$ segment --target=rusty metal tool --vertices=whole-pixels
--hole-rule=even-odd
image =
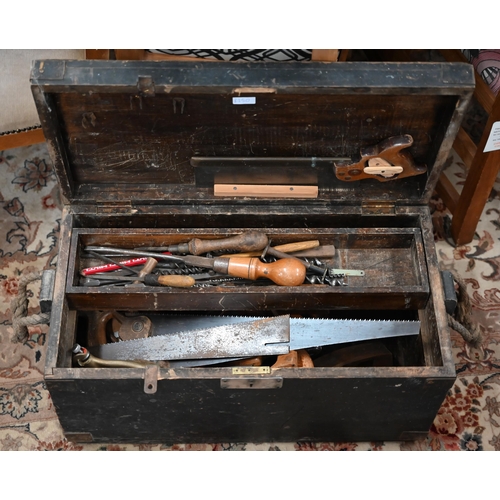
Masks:
[[[73,361],[81,367],[98,368],[143,368],[149,364],[151,364],[145,361],[112,360],[105,360],[92,355],[86,348],[79,345],[80,344],[75,344],[72,349],[73,357]]]
[[[261,259],[264,259],[265,256],[269,254],[270,255],[279,258],[278,262],[285,259],[294,259],[298,262],[302,263],[306,269],[317,274],[322,275],[326,273],[326,269],[315,265],[308,261],[304,259],[297,257],[293,257],[286,253],[278,250],[268,244],[264,249],[261,255]]]
[[[274,318],[263,318],[232,316],[211,316],[149,315],[153,325],[152,337],[105,344],[92,348],[92,353],[101,358],[117,360],[121,359],[166,360],[220,358],[220,362],[232,361],[234,357],[240,358],[274,354],[285,354],[290,351],[365,340],[413,335],[417,335],[420,330],[420,321],[310,319],[281,316]],[[268,335],[270,323],[264,321],[277,320],[276,329],[284,328],[283,323],[288,323],[288,340],[281,342],[275,338],[263,345],[261,341]],[[223,342],[217,349],[216,355],[212,355],[214,351],[215,340]],[[247,338],[250,334],[259,339],[258,345]],[[227,360],[222,354],[228,352]],[[249,344],[253,349],[248,349]]]
[[[237,235],[225,238],[209,239],[194,238],[187,242],[163,247],[151,247],[147,250],[160,251],[167,251],[176,254],[189,254],[197,256],[206,253],[233,250],[239,252],[261,251],[268,243],[268,238],[266,234],[256,231],[248,231]]]
[[[98,272],[102,272],[115,269],[122,269],[127,272],[128,275],[138,275],[139,271],[131,267],[126,265],[126,262],[119,262],[112,259],[108,257],[97,252],[88,251],[87,253],[91,256],[101,260],[107,263],[105,266],[95,266],[91,268],[87,268],[82,270],[82,274],[86,275],[90,274],[94,274]],[[139,264],[145,264],[147,261],[147,259],[143,259],[145,260]]]
[[[108,247],[87,247],[89,250],[98,252],[101,251],[123,255],[123,254],[153,257],[156,259],[174,260],[191,265],[211,269],[219,273],[226,274],[231,276],[255,280],[259,278],[266,278],[281,286],[297,286],[303,284],[306,274],[306,267],[303,262],[295,258],[284,258],[272,263],[263,263],[259,259],[254,257],[248,258],[241,257],[229,258],[222,257],[210,258],[190,255],[179,257],[181,256],[166,255],[154,252],[146,252]]]
[[[330,276],[330,277],[338,275],[351,276],[364,276],[364,271],[360,270],[343,269],[331,268],[327,266],[323,267],[312,263],[305,259],[279,251],[274,247],[272,247],[268,244],[262,252],[261,259],[263,259],[268,254],[279,259],[294,258],[304,264],[307,270],[321,276]]]
[[[290,329],[289,316],[278,316],[270,318],[256,319],[252,321],[229,324],[193,331],[172,333],[166,336],[154,336],[142,339],[136,339],[101,345],[91,348],[94,355],[103,359],[132,360],[145,360],[152,361],[161,360],[200,359],[208,358],[212,359],[234,357],[249,357],[261,355],[277,355],[289,353]]]

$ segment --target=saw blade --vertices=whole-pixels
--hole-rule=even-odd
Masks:
[[[238,322],[201,329],[179,332],[139,339],[129,340],[97,346],[91,349],[92,354],[103,359],[128,360],[146,360],[150,361],[167,360],[242,357],[251,357],[261,355],[281,355],[289,352],[290,329],[289,316],[285,315],[246,322]]]
[[[208,354],[199,357],[194,350],[185,348],[190,344],[200,345],[199,337],[219,328],[234,327],[243,323],[249,323],[258,328],[260,322],[267,318],[241,316],[165,315],[151,314],[150,318],[153,326],[152,337],[109,344],[95,348],[93,354],[108,359],[154,359],[150,357],[140,357],[155,353],[155,360],[204,359],[203,365],[226,361],[222,358],[238,358],[269,354],[270,345],[260,349],[259,353],[250,355],[243,352],[247,346],[235,344],[230,346],[232,355],[215,357]],[[289,316],[279,316],[289,322],[289,339],[282,341],[274,339],[272,349],[283,351],[273,354],[282,354],[292,350],[312,348],[321,346],[394,337],[418,335],[420,330],[420,322],[409,320],[369,320],[289,318]],[[176,347],[178,357],[169,357],[169,343]],[[181,350],[178,344],[180,337],[185,343]],[[128,353],[126,358],[122,357],[124,352]],[[219,352],[229,352],[223,349]],[[180,353],[184,349],[184,354]]]
[[[420,330],[420,321],[368,320],[340,319],[312,319],[292,318],[290,328],[290,349],[294,350],[311,348],[320,346],[386,338],[413,335],[417,335]]]

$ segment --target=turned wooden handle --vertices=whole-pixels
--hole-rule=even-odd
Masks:
[[[279,251],[289,253],[307,250],[321,246],[319,240],[309,240],[307,241],[297,242],[286,244],[281,245],[277,245],[273,248]],[[221,257],[256,257],[260,256],[262,252],[256,251],[252,252],[248,252],[229,255],[224,255]],[[260,251],[266,246],[264,245]]]
[[[138,274],[138,278],[143,278],[154,270],[158,263],[158,262],[155,258],[149,257],[146,261],[143,267]],[[133,284],[139,284],[143,281],[139,280],[138,280],[133,282]]]
[[[281,259],[272,263],[263,263],[257,258],[248,258],[234,257],[236,258],[222,259],[219,260],[228,260],[227,273],[232,276],[255,280],[262,277],[270,279],[275,283],[282,286],[297,286],[303,284],[306,274],[306,266],[296,259],[292,258]]]
[[[150,275],[144,278],[144,283],[149,286],[159,286],[157,285],[165,286],[185,288],[191,287],[195,285],[195,280],[193,277],[184,275],[164,275],[158,276],[154,275]]]
[[[294,257],[307,257],[328,258],[333,258],[335,254],[335,245],[320,245],[318,247],[291,253],[290,255]]]
[[[256,231],[250,231],[231,237],[216,239],[206,239],[194,238],[187,243],[173,246],[168,249],[173,252],[188,253],[194,255],[200,255],[208,252],[234,250],[238,252],[242,251],[263,250],[268,243],[268,238],[264,233]]]
[[[273,369],[282,368],[313,368],[314,366],[312,359],[305,349],[298,350],[292,350],[287,354],[279,355],[276,361],[272,366]]]

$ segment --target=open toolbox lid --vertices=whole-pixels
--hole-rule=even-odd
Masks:
[[[258,192],[260,185],[317,186],[317,195],[307,199],[306,204],[359,205],[365,202],[380,202],[404,205],[424,204],[429,201],[450,150],[474,88],[473,70],[470,65],[458,63],[226,63],[146,61],[89,61],[46,60],[33,62],[31,78],[32,89],[42,126],[65,202],[72,204],[127,202],[133,205],[164,204],[194,204],[263,203],[262,198],[214,196],[214,184],[251,184]],[[400,168],[388,179],[379,173],[364,175],[368,160],[378,161],[381,156],[388,166]],[[279,203],[304,203],[304,199],[283,196]],[[409,164],[413,175],[406,177]]]

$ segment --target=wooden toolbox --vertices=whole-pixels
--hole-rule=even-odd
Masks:
[[[358,63],[222,63],[35,60],[32,70],[32,89],[65,204],[61,226],[60,247],[53,297],[45,379],[67,439],[78,441],[160,443],[298,441],[368,441],[409,440],[426,434],[455,376],[441,278],[438,268],[428,204],[475,85],[470,65],[432,63],[410,64]],[[90,350],[105,339],[114,321],[181,321],[186,317],[207,318],[222,317],[322,319],[353,326],[353,341],[307,350],[313,365],[280,367],[268,355],[260,366],[224,363],[196,366],[162,362],[136,366],[88,367],[75,362],[74,343]],[[142,251],[186,243],[194,239],[211,240],[236,236],[249,231],[264,233],[272,247],[311,240],[336,248],[328,263],[329,269],[361,270],[364,274],[305,279],[298,284],[280,284],[269,279],[221,281],[204,286],[180,287],[146,285],[132,286],[82,284],[82,269],[99,263],[87,249],[109,248]],[[360,342],[355,336],[358,320],[382,328],[420,322],[416,333]],[[319,354],[327,352],[332,363],[314,363]],[[363,357],[380,348],[388,355]],[[324,262],[307,260],[313,266]]]

